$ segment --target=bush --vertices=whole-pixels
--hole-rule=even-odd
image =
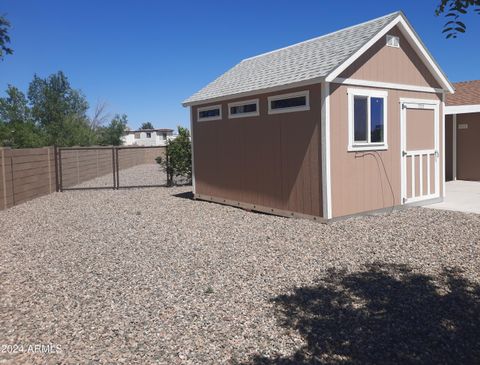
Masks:
[[[167,175],[167,185],[170,186],[175,185],[182,177],[182,183],[191,183],[192,173],[192,164],[191,143],[189,129],[178,126],[178,136],[174,139],[167,142],[165,159],[160,156],[156,158],[157,163],[161,165],[164,168]]]

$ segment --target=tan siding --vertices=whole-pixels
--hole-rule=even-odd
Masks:
[[[407,150],[415,150],[434,149],[435,145],[435,135],[434,131],[435,129],[434,110],[407,109],[406,132],[407,137],[406,146]]]
[[[468,114],[461,114],[457,115],[457,179],[462,180],[469,180],[480,181],[480,113],[472,113]],[[458,129],[458,125],[462,124],[468,124],[468,129]]]
[[[400,37],[400,48],[395,48],[386,46],[386,39],[384,36],[340,75],[340,77],[382,82],[396,83],[412,85],[433,87],[438,88],[439,84],[421,60],[397,27],[388,33]]]
[[[446,181],[451,181],[453,178],[453,119],[452,115],[445,115],[445,150],[446,148],[445,154],[446,162],[445,160],[446,170]]]
[[[333,217],[336,217],[389,207],[400,204],[401,186],[400,133],[400,98],[414,98],[440,100],[441,96],[429,93],[410,92],[394,90],[388,90],[388,134],[387,139],[389,149],[384,151],[348,152],[348,109],[347,86],[332,84],[331,89],[331,157],[332,209]],[[443,175],[440,166],[440,177]],[[410,189],[407,194],[411,194]]]
[[[322,216],[321,180],[320,131],[321,106],[320,85],[271,94],[263,94],[245,99],[260,98],[260,116],[243,118],[228,119],[227,101],[223,103],[222,120],[197,122],[197,107],[192,107],[194,135],[195,140],[194,147],[196,194],[211,196],[228,200],[317,216]],[[310,88],[310,111],[305,111],[272,115],[268,115],[267,96],[281,94]],[[242,100],[237,99],[230,102]]]

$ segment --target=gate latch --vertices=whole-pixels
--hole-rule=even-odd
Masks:
[[[406,151],[402,151],[402,157],[404,157],[408,154],[407,153]]]

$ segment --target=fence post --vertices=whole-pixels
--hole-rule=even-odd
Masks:
[[[59,192],[62,192],[63,190],[63,181],[62,166],[62,162],[61,149],[62,148],[58,149],[58,166],[59,182],[58,189],[59,187]]]
[[[54,159],[55,165],[54,163],[55,173],[55,191],[58,192],[59,192],[59,188],[58,171],[58,154],[57,145],[54,145],[53,148]]]
[[[112,145],[112,166],[113,184],[113,188],[115,191],[116,187],[116,178],[115,165],[116,167],[115,160],[115,149]]]
[[[49,188],[49,193],[52,193],[52,178],[51,161],[51,147],[49,146],[47,147],[43,147],[47,149],[47,154],[48,170]]]
[[[2,172],[3,195],[4,203],[4,209],[8,209],[7,192],[6,178],[5,167],[5,150],[11,148],[0,147],[1,152]],[[13,185],[13,180],[12,183]]]

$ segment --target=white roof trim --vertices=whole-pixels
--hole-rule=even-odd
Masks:
[[[448,115],[457,114],[476,113],[480,113],[480,104],[475,104],[477,105],[466,105],[446,106],[445,109],[445,114]]]
[[[435,62],[410,25],[405,19],[403,15],[399,14],[397,18],[392,21],[386,26],[374,37],[340,65],[330,72],[324,80],[328,82],[332,82],[336,78],[348,67],[354,62],[389,31],[396,25],[400,25],[400,29],[405,36],[413,42],[417,52],[435,78],[446,91],[447,89],[450,93],[454,93],[454,89],[452,84],[448,80]]]

